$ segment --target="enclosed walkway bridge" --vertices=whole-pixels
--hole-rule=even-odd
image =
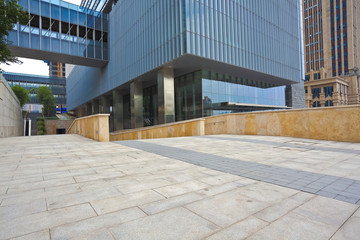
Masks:
[[[9,34],[7,40],[10,49],[15,56],[57,62],[96,67],[102,67],[106,65],[108,61],[108,15],[104,12],[58,0],[19,0],[18,4],[28,11],[29,17],[29,22],[25,25],[16,24],[13,29]]]

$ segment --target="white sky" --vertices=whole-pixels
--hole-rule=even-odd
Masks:
[[[49,75],[49,69],[47,65],[44,61],[36,60],[25,58],[20,58],[18,59],[24,63],[22,64],[12,64],[8,65],[4,64],[0,64],[0,69],[1,69],[6,72],[11,72],[29,74],[47,76]],[[80,5],[81,1],[82,0],[68,0],[66,1],[74,4],[79,5]]]

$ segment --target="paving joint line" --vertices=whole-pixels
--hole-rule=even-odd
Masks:
[[[344,192],[349,186],[343,187],[337,192],[331,190],[331,186],[336,182],[347,182],[360,184],[360,180],[349,179],[341,177],[310,172],[277,166],[266,165],[261,163],[253,163],[241,160],[218,156],[211,154],[199,152],[193,150],[183,149],[152,143],[140,141],[123,141],[119,142],[113,142],[121,145],[160,155],[192,164],[231,174],[277,185],[334,199],[357,204],[360,202],[360,193],[355,197],[346,196],[339,194],[343,197],[338,197],[339,193]],[[292,183],[294,183],[300,180],[307,180],[310,176],[312,180],[300,186]],[[331,197],[327,194],[320,191],[329,186],[328,193],[337,195],[335,197]],[[230,165],[235,167],[227,168]]]

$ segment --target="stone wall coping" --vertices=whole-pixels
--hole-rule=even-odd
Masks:
[[[116,131],[110,133],[110,135],[116,135],[128,133],[135,132],[143,131],[144,130],[148,130],[165,127],[177,125],[193,122],[205,121],[205,118],[196,118],[198,119],[193,119],[189,120],[174,122],[170,123],[162,124],[151,126],[139,128],[133,129],[120,130]]]
[[[308,108],[295,109],[279,110],[260,111],[249,112],[235,113],[231,113],[219,115],[211,116],[203,118],[205,119],[218,118],[218,117],[223,116],[242,115],[256,114],[263,113],[275,113],[286,112],[305,111],[312,111],[321,110],[334,109],[353,108],[359,108],[360,111],[360,104],[356,105],[352,105],[340,106],[326,107]]]
[[[76,121],[88,118],[101,117],[108,117],[111,115],[109,114],[94,114],[96,115],[91,115],[79,118],[74,119],[72,123],[67,130],[66,133],[68,133],[68,132],[72,127],[75,123]]]

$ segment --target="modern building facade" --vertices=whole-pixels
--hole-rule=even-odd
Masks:
[[[360,102],[359,77],[360,57],[360,37],[359,33],[360,25],[360,2],[357,0],[303,0],[303,25],[304,23],[305,77],[306,107],[320,107],[359,104]]]
[[[57,111],[60,113],[66,112],[66,78],[50,77],[41,76],[24,74],[4,72],[3,75],[8,82],[10,86],[17,85],[21,86],[30,91],[30,100],[26,105],[25,103],[24,109],[30,113],[41,113],[42,106],[39,101],[36,95],[36,89],[42,86],[46,86],[50,88],[53,93],[54,97],[54,102],[57,107]],[[35,91],[31,91],[34,89]]]
[[[67,83],[67,92],[68,108],[74,110],[78,116],[100,113],[111,113],[114,130],[140,127],[213,115],[222,113],[286,108],[286,98],[285,87],[298,83],[303,94],[301,59],[301,34],[299,21],[301,2],[292,0],[263,0],[257,1],[249,0],[241,1],[209,0],[205,1],[191,0],[176,0],[172,1],[156,0],[147,1],[135,0],[118,0],[109,11],[109,61],[106,67],[97,68],[78,66],[70,73]]]

